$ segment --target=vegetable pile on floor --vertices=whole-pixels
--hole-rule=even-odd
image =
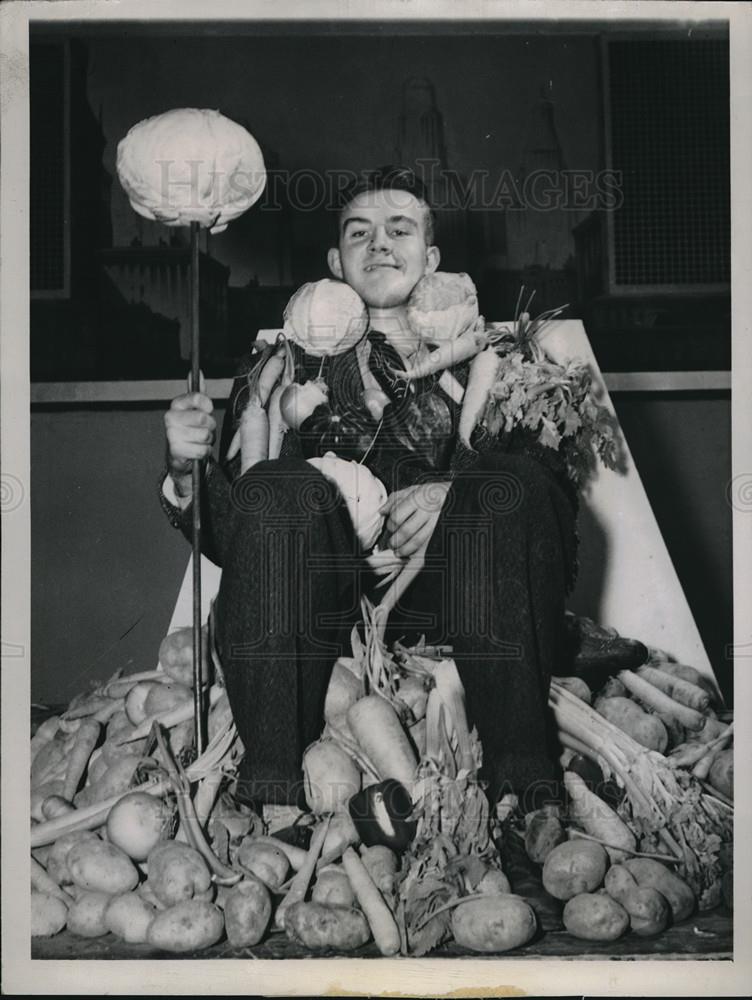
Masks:
[[[194,952],[224,941],[234,954],[280,933],[313,952],[350,953],[373,941],[381,954],[423,956],[446,942],[469,952],[506,953],[542,934],[533,903],[512,891],[497,844],[501,818],[505,837],[518,839],[549,896],[561,904],[565,933],[586,941],[613,941],[628,933],[649,937],[701,910],[732,903],[733,723],[717,718],[712,687],[704,676],[651,650],[646,664],[600,679],[595,698],[582,677],[553,678],[550,701],[563,749],[565,800],[523,815],[513,795],[493,811],[477,778],[483,750],[466,717],[462,684],[448,649],[383,644],[383,608],[363,601],[364,628],[352,630],[353,655],[335,662],[325,703],[325,731],[304,755],[303,774],[310,813],[297,816],[312,832],[308,850],[268,835],[265,821],[230,795],[242,752],[215,658],[216,678],[207,677],[209,743],[202,757],[193,760],[192,695],[186,684],[191,630],[175,630],[161,644],[159,670],[113,679],[73,700],[64,713],[42,722],[32,739],[32,936],[46,937],[66,929],[82,939],[106,936],[168,952]]]

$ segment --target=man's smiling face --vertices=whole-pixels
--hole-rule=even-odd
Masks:
[[[438,247],[426,245],[426,226],[427,206],[412,194],[399,188],[363,192],[355,197],[341,214],[339,248],[329,250],[329,264],[333,274],[347,282],[363,299],[369,308],[386,309],[404,305],[417,281],[425,274],[437,269],[439,261]]]

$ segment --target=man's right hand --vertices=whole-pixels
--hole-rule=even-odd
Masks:
[[[203,459],[211,454],[215,439],[216,421],[212,414],[213,406],[211,399],[203,393],[192,392],[176,397],[172,402],[170,408],[164,415],[167,443],[167,462],[168,470],[179,494],[189,495],[191,487],[191,464],[194,459]]]

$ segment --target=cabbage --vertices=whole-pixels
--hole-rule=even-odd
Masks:
[[[317,357],[332,356],[345,352],[357,343],[368,329],[368,311],[362,299],[349,285],[342,281],[325,278],[315,282],[305,284],[294,293],[284,310],[284,333],[306,353]]]
[[[478,300],[476,287],[467,273],[433,272],[422,277],[414,287],[407,304],[407,321],[412,332],[429,343],[440,343],[453,340],[472,326],[478,318]]]
[[[308,459],[309,464],[313,465],[328,479],[336,484],[347,505],[348,511],[358,537],[365,551],[370,551],[375,544],[382,529],[384,518],[380,511],[387,498],[387,493],[383,483],[365,466],[357,462],[339,458],[332,452],[328,452],[322,457]]]
[[[266,173],[261,150],[253,137],[241,126],[214,110],[184,108],[172,110],[137,123],[117,145],[117,174],[134,210],[141,215],[169,226],[185,226],[195,221],[217,233],[254,204],[262,194],[266,181]]]

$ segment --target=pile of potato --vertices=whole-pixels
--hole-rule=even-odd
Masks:
[[[525,846],[530,859],[541,865],[543,887],[554,898],[565,903],[562,916],[565,929],[574,937],[591,941],[614,941],[631,931],[640,936],[656,936],[670,924],[684,920],[696,910],[696,900],[691,888],[665,864],[652,858],[631,856],[627,852],[605,847],[593,840],[579,839],[572,829],[568,830],[560,815],[558,807],[548,806],[526,815]]]

